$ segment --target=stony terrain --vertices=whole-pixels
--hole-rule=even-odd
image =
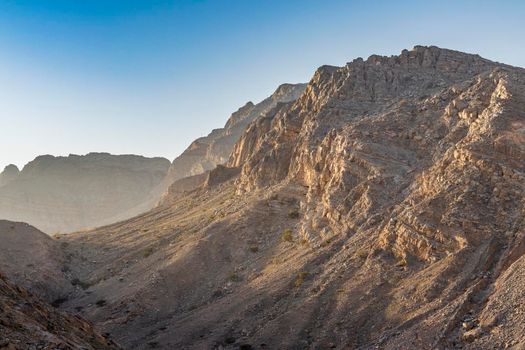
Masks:
[[[155,191],[166,175],[170,164],[168,160],[161,158],[147,158],[130,155],[115,156],[103,153],[92,153],[85,156],[70,155],[66,157],[41,156],[27,164],[19,173],[16,167],[9,165],[0,176],[0,219],[26,222],[49,234],[60,232],[64,233],[98,226],[131,217],[152,208],[161,196]]]
[[[67,275],[62,270],[65,263],[58,243],[45,234],[24,223],[0,221],[0,239],[2,251],[0,258],[0,349],[13,350],[60,349],[120,349],[116,344],[98,331],[88,322],[77,315],[73,316],[56,309],[62,301],[62,296],[69,294],[74,290]]]
[[[21,288],[12,284],[0,274],[0,332],[0,348],[7,350],[66,349],[74,350],[79,349],[93,350],[98,349],[120,349],[115,343],[96,331],[91,324],[79,317],[66,314],[55,309]]]
[[[131,219],[89,231],[57,236],[53,245],[64,255],[62,270],[74,286],[63,294],[59,308],[80,314],[129,349],[478,349],[525,348],[525,316],[522,291],[525,273],[525,70],[485,60],[479,56],[433,47],[418,46],[393,57],[375,56],[355,60],[342,67],[320,67],[299,99],[276,104],[251,122],[234,147],[226,166],[174,182],[158,207]]]
[[[30,290],[44,300],[51,303],[60,299],[74,290],[69,277],[64,267],[68,259],[61,249],[59,243],[44,233],[27,224],[0,220],[0,239],[2,252],[0,256],[0,272],[9,277],[10,281],[21,287]]]

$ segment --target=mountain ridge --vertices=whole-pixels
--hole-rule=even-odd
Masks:
[[[215,129],[205,137],[199,138],[192,142],[184,152],[173,161],[166,181],[168,186],[175,181],[182,178],[203,173],[212,169],[217,165],[226,163],[233,147],[248,125],[253,121],[273,107],[278,102],[295,100],[302,92],[307,84],[292,84],[286,83],[280,85],[271,96],[256,104],[249,102],[242,106],[228,118],[224,128]]]
[[[133,218],[85,232],[57,236],[71,278],[81,281],[60,307],[71,312],[77,310],[128,348],[248,349],[252,348],[323,349],[408,349],[478,349],[524,347],[525,316],[515,308],[525,302],[522,289],[525,255],[525,69],[495,63],[475,55],[429,46],[418,46],[391,57],[372,55],[367,60],[357,59],[342,67],[323,66],[317,70],[303,92],[294,100],[278,103],[253,119],[236,142],[225,166],[176,181],[160,205]]]
[[[111,155],[107,153],[90,153],[82,156],[72,154],[65,157],[57,157],[50,155],[42,155],[25,165],[21,171],[15,173],[0,189],[0,218],[15,221],[26,221],[49,234],[72,231],[109,223],[136,215],[151,208],[155,203],[144,203],[156,186],[161,183],[168,170],[170,162],[163,158],[149,158],[132,155]],[[2,173],[2,179],[6,176]]]

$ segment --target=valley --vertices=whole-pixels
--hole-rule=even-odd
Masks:
[[[139,212],[75,232],[48,236],[27,224],[1,221],[0,236],[0,270],[9,281],[29,291],[54,312],[79,319],[74,327],[88,333],[99,332],[87,349],[161,349],[519,349],[525,346],[522,285],[525,254],[525,70],[466,53],[429,46],[418,46],[394,56],[371,55],[368,59],[357,58],[341,67],[321,66],[307,85],[283,85],[268,99],[259,104],[248,104],[232,115],[224,128],[196,141],[170,165],[163,161],[161,171],[142,196],[149,205]],[[0,323],[0,335],[12,334],[13,325]],[[96,331],[78,322],[91,322]],[[18,333],[14,339],[28,341]]]

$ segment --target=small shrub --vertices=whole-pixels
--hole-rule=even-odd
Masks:
[[[146,344],[151,348],[159,348],[160,344],[159,342],[155,341],[151,341]]]
[[[143,256],[145,257],[143,258],[148,258],[149,256],[153,254],[154,250],[154,248],[152,247],[147,248],[144,252]]]
[[[82,281],[77,278],[74,278],[71,282],[71,283],[73,286],[77,286],[77,285],[83,289],[84,290],[88,289],[91,285],[87,282]]]
[[[304,272],[299,272],[297,275],[297,277],[294,284],[295,284],[295,287],[299,287],[303,285],[304,281],[308,278],[309,274],[310,273],[306,272],[302,271]]]
[[[66,297],[61,297],[57,299],[52,302],[51,304],[53,307],[57,308],[68,300]]]
[[[98,300],[95,304],[99,307],[102,307],[106,305],[107,304],[106,300],[102,299]]]
[[[234,282],[239,282],[241,279],[239,275],[237,273],[233,272],[229,274],[228,279],[229,281]]]
[[[288,211],[288,217],[294,219],[295,219],[299,218],[299,212],[297,208],[290,208]]]
[[[282,237],[281,235],[281,240],[285,242],[293,242],[293,233],[291,229],[285,229],[283,232]]]
[[[364,260],[367,259],[368,255],[368,251],[364,249],[359,251],[358,251],[357,255],[360,259]]]
[[[333,242],[329,239],[326,240],[321,243],[321,247],[324,247],[322,248],[326,247],[332,243]]]
[[[399,267],[406,267],[408,264],[407,260],[404,258],[400,260],[397,265]]]

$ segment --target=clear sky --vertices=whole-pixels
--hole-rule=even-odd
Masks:
[[[232,112],[249,100],[257,102],[270,94],[281,82],[307,82],[317,67],[324,64],[342,65],[358,56],[366,58],[372,53],[391,55],[418,44],[439,46],[479,54],[489,59],[525,67],[525,1],[442,1],[236,0],[197,1],[119,0],[0,0],[0,167],[13,163],[22,166],[39,154],[67,155],[101,151],[119,154],[129,153],[174,158],[194,139],[223,124]]]

